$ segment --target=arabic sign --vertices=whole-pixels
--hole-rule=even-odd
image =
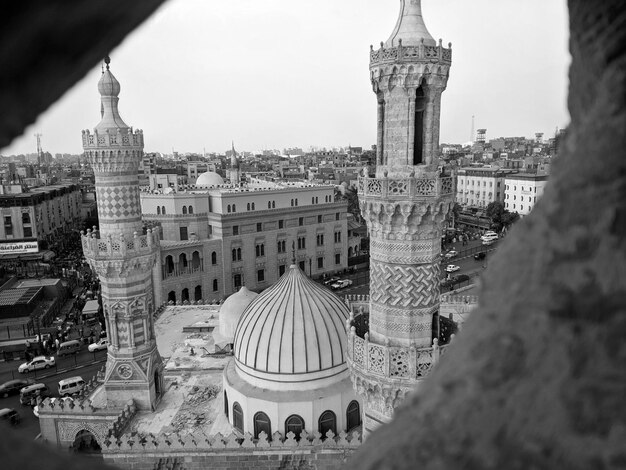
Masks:
[[[0,254],[16,254],[35,253],[39,252],[38,242],[36,241],[9,242],[0,242]]]

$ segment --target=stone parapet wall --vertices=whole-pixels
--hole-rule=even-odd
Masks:
[[[92,260],[98,259],[127,258],[148,254],[157,250],[160,238],[158,230],[148,228],[145,234],[141,235],[135,232],[134,236],[131,238],[126,237],[123,233],[111,235],[104,238],[100,238],[100,234],[96,231],[87,230],[87,233],[82,232],[81,238],[83,251],[86,258]]]
[[[276,431],[270,441],[265,433],[261,432],[258,439],[254,439],[248,432],[242,437],[234,433],[227,436],[219,434],[208,436],[180,435],[176,434],[139,436],[135,434],[125,434],[114,440],[106,439],[102,448],[104,460],[120,468],[131,468],[135,470],[152,470],[156,468],[173,468],[184,469],[279,468],[295,468],[340,469],[361,443],[360,433],[356,431],[349,435],[342,431],[337,437],[330,431],[323,440],[319,433],[309,437],[304,431],[299,441],[291,432],[285,437]]]

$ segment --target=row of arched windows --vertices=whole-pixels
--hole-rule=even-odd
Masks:
[[[191,293],[189,288],[185,288],[181,290],[181,295],[180,302],[195,300],[193,301],[203,300],[203,294],[201,285],[196,285],[193,291],[193,300],[190,296]],[[172,301],[175,305],[178,299],[177,298],[176,291],[171,290],[168,294],[167,300],[168,302]],[[219,290],[218,279],[214,279],[212,282],[212,288],[213,292],[217,292]]]
[[[329,430],[337,436],[337,421],[335,413],[330,410],[326,410],[319,416],[317,429],[324,438]],[[263,412],[256,412],[253,419],[254,427],[254,438],[257,439],[263,430],[270,439],[272,435],[271,419]],[[361,425],[360,407],[358,401],[352,400],[346,410],[346,420],[348,432]],[[284,426],[285,437],[289,432],[293,432],[297,441],[300,437],[302,432],[305,428],[305,423],[302,417],[294,414],[289,416],[285,421]],[[238,402],[234,402],[232,407],[233,419],[233,425],[239,432],[244,433],[244,418],[242,408]],[[225,413],[228,417],[228,399],[225,391],[224,394]]]
[[[189,205],[191,206],[183,206],[182,209],[182,214],[193,214],[193,206]]]
[[[157,215],[166,215],[166,211],[165,206],[157,206]]]
[[[228,206],[227,204],[227,212],[229,213],[233,212],[236,212],[236,205],[234,204],[233,203],[231,207],[230,203]]]
[[[298,200],[297,198],[295,199],[291,199],[291,205],[292,207],[297,206],[298,206]]]
[[[171,274],[175,272],[176,268],[173,254],[165,257],[165,271],[167,274]],[[178,271],[185,269],[189,267],[189,262],[188,257],[186,253],[181,253],[178,257]],[[191,268],[196,269],[201,267],[202,263],[199,251],[195,250],[192,254],[191,259]],[[217,254],[214,250],[211,254],[211,265],[217,265]]]

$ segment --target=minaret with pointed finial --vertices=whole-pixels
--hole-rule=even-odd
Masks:
[[[445,48],[430,35],[423,20],[420,0],[400,0],[400,15],[391,36],[379,49],[370,51],[370,78],[378,104],[378,119],[376,173],[372,178],[366,171],[359,181],[359,199],[361,212],[367,222],[371,238],[370,249],[370,278],[369,323],[356,321],[349,337],[348,359],[355,388],[364,395],[364,436],[391,417],[394,409],[409,391],[417,385],[438,355],[437,337],[433,337],[433,325],[438,318],[441,235],[441,224],[453,203],[453,179],[439,170],[437,161],[441,94],[445,90],[451,63],[451,48]]]
[[[124,407],[131,398],[138,408],[146,410],[154,409],[163,391],[163,364],[157,348],[154,330],[154,309],[152,270],[156,260],[159,242],[159,232],[143,226],[139,191],[138,169],[143,153],[143,134],[140,129],[135,131],[123,122],[118,110],[120,84],[110,71],[108,56],[98,86],[101,97],[101,120],[92,133],[86,129],[82,134],[84,152],[94,171],[100,229],[88,230],[82,237],[83,251],[90,265],[101,281],[103,305],[109,344],[104,385],[108,407]]]
[[[231,159],[230,180],[231,184],[235,185],[239,185],[241,181],[240,164],[234,145],[234,141],[231,141]]]

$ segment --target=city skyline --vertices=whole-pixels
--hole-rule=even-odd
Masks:
[[[213,2],[171,0],[111,53],[111,70],[121,83],[120,112],[126,122],[145,131],[147,152],[223,152],[234,139],[236,148],[248,150],[321,147],[360,146],[367,148],[376,141],[376,103],[368,77],[369,51],[361,45],[387,40],[398,12],[398,2],[344,0],[340,4],[327,0],[299,2],[297,6],[285,0]],[[434,38],[452,43],[453,57],[450,79],[442,100],[441,143],[463,143],[469,141],[473,114],[476,128],[487,128],[487,139],[502,136],[532,136],[538,131],[551,138],[556,127],[565,127],[570,119],[566,109],[568,50],[566,2],[502,1],[423,0],[422,5],[426,25]],[[99,64],[8,147],[0,150],[2,156],[36,151],[35,133],[42,133],[43,150],[54,153],[82,153],[80,131],[96,124],[100,118],[91,104],[100,100],[94,85],[101,71]]]

